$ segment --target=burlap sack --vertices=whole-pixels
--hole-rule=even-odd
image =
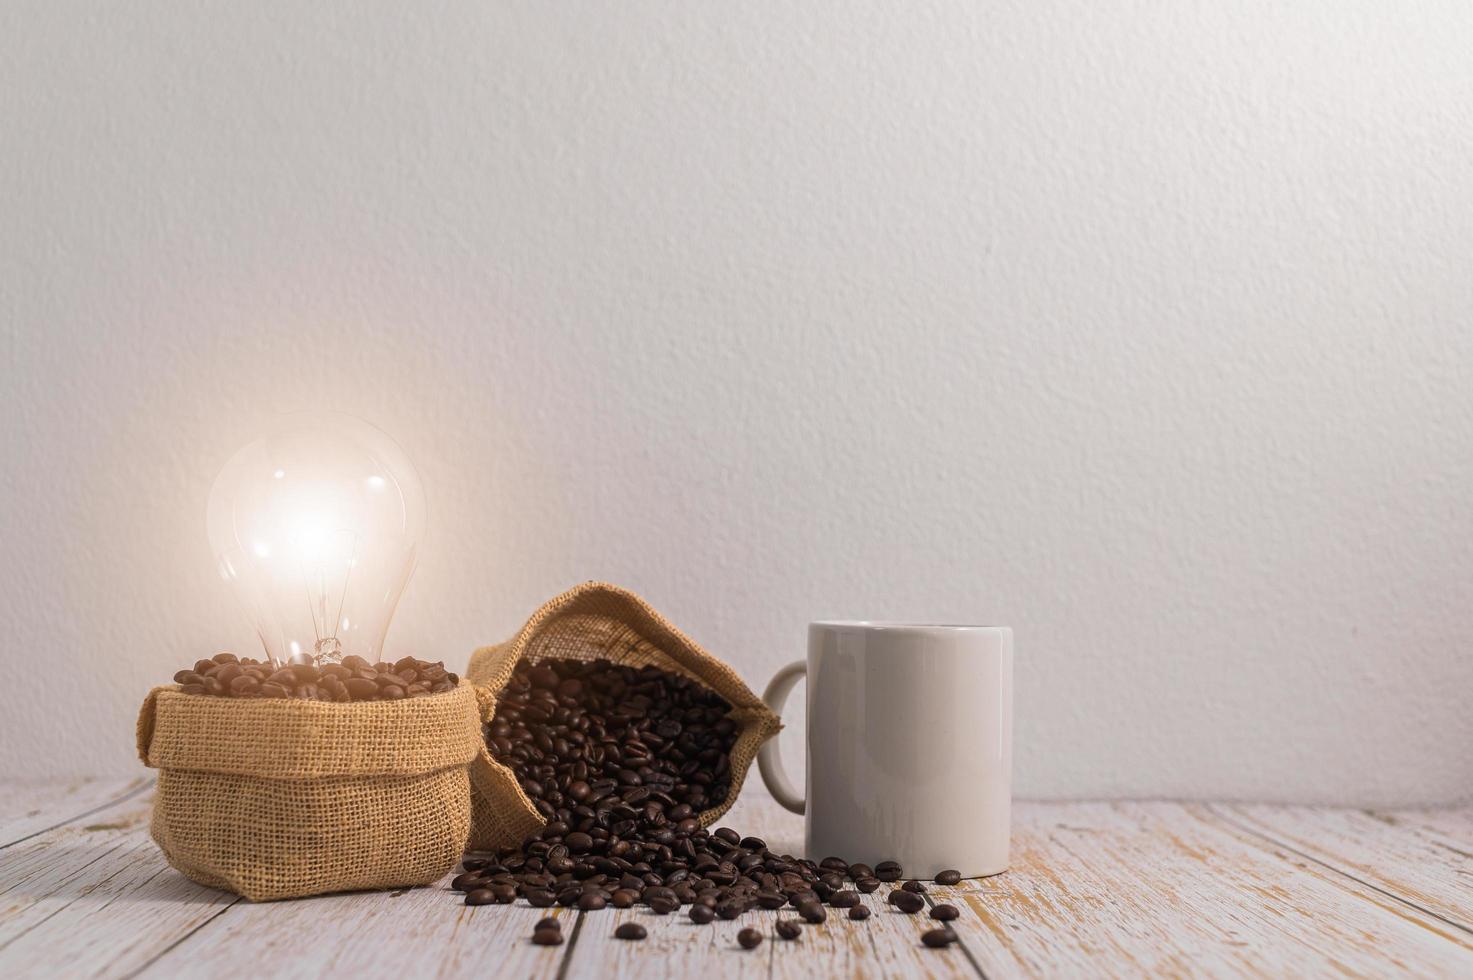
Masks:
[[[138,752],[145,764],[160,770],[150,831],[171,865],[195,881],[261,901],[340,891],[417,885],[435,881],[453,867],[462,854],[470,823],[468,765],[483,748],[474,689],[464,680],[458,689],[433,696],[388,702],[344,703],[280,699],[240,699],[182,694],[173,685],[154,689],[143,703],[137,726]]]
[[[733,706],[729,716],[740,730],[730,755],[731,786],[725,802],[698,815],[702,826],[709,826],[734,803],[760,746],[782,727],[779,720],[730,667],[683,634],[634,593],[606,583],[591,582],[575,587],[542,605],[513,638],[499,645],[480,648],[473,655],[465,677],[475,684],[483,722],[494,717],[496,697],[511,677],[517,662],[553,658],[606,659],[634,666],[650,664],[691,677],[723,696]],[[540,832],[546,823],[517,782],[511,770],[494,760],[484,745],[472,767],[472,828],[468,847],[473,851],[515,846]]]

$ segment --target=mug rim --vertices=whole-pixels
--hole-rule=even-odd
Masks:
[[[919,632],[938,631],[953,632],[1008,631],[1011,627],[995,625],[931,623],[919,623],[895,621],[851,620],[820,620],[810,622],[810,627],[814,627],[863,631],[906,631]]]

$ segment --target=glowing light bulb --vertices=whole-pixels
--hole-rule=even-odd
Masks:
[[[373,662],[379,658],[392,615],[416,562],[425,526],[424,496],[417,473],[406,455],[388,435],[363,421],[342,413],[283,415],[264,436],[241,449],[225,465],[211,489],[207,519],[209,535],[223,577],[234,586],[270,659],[278,664],[314,656],[330,662],[353,653]]]

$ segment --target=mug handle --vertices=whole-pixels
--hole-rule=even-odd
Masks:
[[[774,799],[786,809],[801,815],[806,812],[806,802],[802,794],[793,788],[779,754],[777,736],[764,742],[758,753],[758,766],[763,780]],[[763,694],[763,700],[774,713],[779,715],[792,689],[799,679],[806,676],[806,662],[800,660],[789,664],[776,673]]]

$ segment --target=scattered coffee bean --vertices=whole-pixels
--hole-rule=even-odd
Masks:
[[[445,670],[444,665],[406,657],[392,664],[385,662],[370,664],[359,656],[344,657],[340,664],[305,662],[283,666],[250,658],[237,658],[231,654],[217,654],[213,659],[197,661],[192,669],[178,671],[173,677],[183,693],[220,697],[313,700],[337,702],[395,700],[452,691],[459,683],[458,676]]]
[[[962,877],[960,871],[953,869],[947,869],[937,873],[934,879],[937,884],[948,886],[953,886],[958,884]]]
[[[796,940],[800,938],[802,930],[802,926],[798,921],[790,919],[783,919],[777,921],[774,926],[774,930],[778,936],[786,940]]]
[[[713,922],[716,917],[715,911],[709,906],[701,904],[693,904],[688,914],[690,920],[695,923],[700,924],[708,924]]]
[[[738,934],[738,943],[745,949],[750,950],[755,948],[762,943],[764,937],[760,931],[754,928],[748,927],[741,930]]]
[[[614,934],[615,938],[626,940],[642,940],[646,938],[647,934],[647,930],[640,924],[633,922],[626,922],[619,925],[615,930]]]
[[[593,911],[600,910],[606,907],[607,901],[603,894],[596,891],[583,893],[577,900],[577,907],[583,911]]]
[[[959,917],[959,911],[955,906],[948,904],[935,905],[929,912],[930,918],[940,921],[953,921]]]
[[[477,888],[466,893],[464,904],[471,906],[479,906],[493,904],[496,900],[494,893],[488,888]]]
[[[563,943],[563,937],[560,930],[556,929],[539,929],[533,931],[532,938],[532,942],[537,945],[550,946],[559,945]]]
[[[955,932],[947,926],[926,931],[921,936],[922,943],[928,947],[935,948],[941,948],[949,945],[957,939]]]
[[[861,901],[860,895],[857,891],[847,890],[843,890],[834,893],[829,899],[829,903],[832,907],[839,908],[851,908],[859,906]]]
[[[899,880],[902,876],[903,870],[897,862],[891,861],[886,861],[875,865],[874,876],[882,882],[889,883]]]
[[[864,905],[856,905],[849,908],[847,914],[849,919],[856,921],[862,921],[870,917],[872,911]]]
[[[534,925],[534,930],[549,929],[561,930],[561,923],[560,919],[554,916],[549,916],[541,919]]]
[[[869,894],[877,890],[881,882],[876,878],[872,876],[856,879],[855,884],[856,889],[862,893]]]
[[[920,911],[925,904],[925,900],[918,894],[907,890],[896,889],[890,893],[890,902],[899,910],[908,914],[914,914]]]
[[[827,913],[822,905],[816,902],[802,904],[798,910],[799,914],[803,919],[812,924],[819,924],[825,922],[827,917]]]
[[[913,879],[905,882],[901,886],[904,890],[919,894],[924,894],[927,890],[921,881]]]

